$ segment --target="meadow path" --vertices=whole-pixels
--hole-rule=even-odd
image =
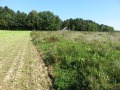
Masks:
[[[33,44],[32,44],[30,35],[30,31],[0,31],[0,90],[50,90],[51,84],[52,86],[50,78],[48,76],[47,67],[45,67],[45,65],[42,60]]]

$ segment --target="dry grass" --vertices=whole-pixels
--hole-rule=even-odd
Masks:
[[[30,31],[0,31],[0,90],[49,90],[49,89],[51,85],[51,81],[49,77],[48,76],[47,68],[45,66],[42,60],[39,56],[36,49],[33,44],[32,44],[30,35]]]

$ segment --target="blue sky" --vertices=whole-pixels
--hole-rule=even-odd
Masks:
[[[82,18],[86,20],[87,19],[92,20],[100,24],[105,24],[111,26],[113,26],[116,30],[120,30],[120,0],[0,0],[0,6],[7,6],[15,11],[19,10],[23,12],[29,13],[31,10],[35,10],[39,12],[42,11],[50,11],[57,15],[63,20],[71,18]]]

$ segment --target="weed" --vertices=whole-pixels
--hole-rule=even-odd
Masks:
[[[54,32],[32,32],[31,35],[32,39],[33,37],[33,42],[36,43],[37,49],[41,52],[45,52],[43,56],[43,59],[47,65],[48,66],[53,67],[51,74],[53,78],[53,84],[55,89],[58,90],[108,90],[114,86],[119,84],[120,82],[120,67],[119,69],[120,61],[120,42],[119,44],[120,33],[112,33],[103,32],[105,33],[99,32],[72,32],[66,31],[68,32],[61,31],[58,31]],[[113,42],[113,38],[115,39]]]

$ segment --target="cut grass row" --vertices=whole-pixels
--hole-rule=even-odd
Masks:
[[[41,32],[33,31],[31,34],[33,41],[33,42],[42,56],[44,61],[49,68],[50,70],[50,74],[52,75],[54,88],[57,90],[107,90],[116,88],[120,89],[120,62],[120,33],[110,32],[109,33],[105,32],[104,33],[100,32],[74,32],[66,31],[46,32]]]
[[[47,70],[44,68],[46,68],[42,60],[37,54],[36,48],[34,46],[31,41],[30,32],[31,31],[0,31],[0,42],[1,40],[0,45],[1,46],[3,47],[0,47],[0,83],[0,90],[36,90],[49,90],[50,86],[51,86],[51,82],[48,76]]]

